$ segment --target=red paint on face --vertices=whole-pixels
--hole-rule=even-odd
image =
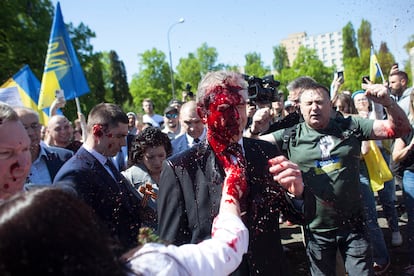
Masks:
[[[239,92],[242,88],[238,87],[227,86],[226,88],[222,87],[217,87],[213,90],[209,92],[206,96],[211,98],[211,102],[208,107],[208,111],[207,124],[208,128],[207,137],[210,145],[223,166],[226,176],[224,185],[227,189],[226,193],[230,196],[239,201],[241,195],[245,194],[247,187],[245,162],[244,157],[241,153],[236,156],[230,153],[226,150],[232,142],[234,137],[239,135],[240,129],[240,115],[237,108],[239,105],[244,103],[244,99]],[[235,205],[234,199],[229,199],[225,201]]]
[[[244,102],[243,97],[238,93],[242,89],[239,87],[232,87],[229,89],[219,87],[210,93],[213,100],[208,107],[209,111],[209,115],[207,119],[207,124],[208,128],[207,139],[212,147],[219,152],[225,149],[233,137],[238,135],[240,130],[240,115],[236,107]]]

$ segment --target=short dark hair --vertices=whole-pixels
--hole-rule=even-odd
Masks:
[[[138,135],[137,134],[132,142],[131,149],[131,156],[129,164],[130,165],[138,164],[142,162],[145,151],[149,148],[153,147],[164,146],[168,158],[172,153],[172,147],[171,142],[167,134],[162,132],[159,128],[154,127],[150,126],[141,131]]]
[[[27,274],[36,275],[123,275],[123,268],[113,249],[114,243],[104,226],[100,224],[92,210],[85,203],[60,189],[47,187],[35,189],[25,193],[19,193],[1,203],[0,208],[0,275],[23,275]]]
[[[119,123],[128,124],[129,121],[127,116],[118,105],[113,104],[109,103],[101,103],[92,108],[88,116],[88,120],[87,124],[88,132],[90,132],[94,125],[103,125],[104,131],[108,128],[117,127]]]
[[[394,73],[390,74],[390,76],[394,76],[395,75],[399,76],[400,79],[406,79],[404,80],[408,81],[408,76],[406,72],[402,71],[395,71],[397,72],[392,72]]]

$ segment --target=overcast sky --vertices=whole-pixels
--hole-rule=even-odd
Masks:
[[[65,23],[73,22],[76,26],[81,22],[89,26],[96,34],[96,38],[91,41],[95,51],[106,51],[115,50],[126,67],[129,82],[133,74],[138,73],[139,54],[154,48],[164,52],[168,62],[168,43],[167,34],[169,27],[181,18],[185,19],[184,23],[176,25],[171,29],[170,38],[174,69],[180,58],[187,57],[188,53],[193,52],[205,42],[210,46],[217,48],[219,62],[231,65],[245,65],[245,53],[256,52],[260,54],[265,65],[271,66],[273,55],[273,47],[290,34],[303,31],[310,35],[339,31],[351,20],[356,33],[363,18],[372,24],[372,37],[376,51],[384,40],[399,63],[403,64],[408,58],[403,46],[414,33],[414,0],[331,0],[323,1],[295,0],[285,1],[212,0],[207,1],[175,0],[60,0],[61,7]],[[55,5],[58,1],[52,0]]]

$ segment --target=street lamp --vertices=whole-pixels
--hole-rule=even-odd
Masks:
[[[170,41],[170,32],[174,26],[179,24],[184,23],[184,18],[180,18],[179,21],[178,21],[174,23],[169,27],[167,35],[168,43],[169,55],[170,71],[172,90],[172,98],[175,99],[174,79],[173,75],[172,60]]]

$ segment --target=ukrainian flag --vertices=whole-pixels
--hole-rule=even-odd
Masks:
[[[89,88],[87,82],[73,46],[70,39],[64,23],[62,14],[59,1],[57,4],[55,16],[53,22],[52,27],[45,64],[40,91],[40,95],[38,104],[40,109],[41,108],[49,107],[55,99],[55,94],[57,90],[63,90],[66,100],[74,99],[89,92]]]
[[[47,124],[48,119],[49,109],[45,109],[43,110],[37,106],[39,96],[40,86],[40,82],[31,70],[29,66],[26,65],[18,71],[14,76],[6,81],[0,88],[17,87],[23,106],[30,108],[38,112],[39,118],[41,124]]]
[[[382,71],[377,59],[377,58],[374,52],[373,47],[371,47],[370,62],[370,80],[372,83],[376,83],[375,82],[376,77],[382,77],[382,81],[384,81]]]

